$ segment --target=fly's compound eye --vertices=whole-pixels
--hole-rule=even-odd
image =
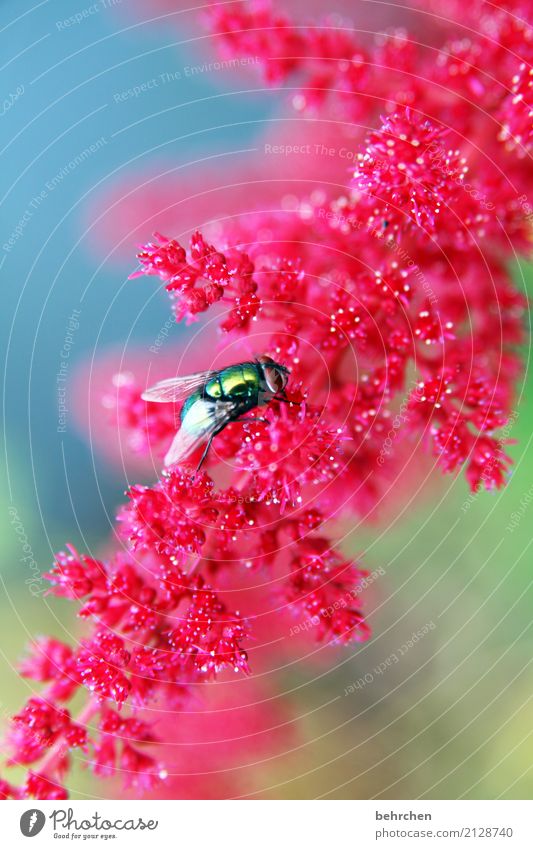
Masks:
[[[268,387],[271,392],[275,393],[283,391],[287,383],[288,377],[287,373],[283,370],[273,367],[265,367],[264,370],[266,382]]]

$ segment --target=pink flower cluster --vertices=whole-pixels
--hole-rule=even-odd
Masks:
[[[223,596],[229,576],[257,573],[274,589],[274,604],[312,622],[317,638],[341,645],[370,636],[359,599],[366,573],[333,542],[333,519],[367,515],[379,502],[406,457],[425,450],[444,472],[464,471],[472,491],[502,487],[511,463],[501,431],[512,416],[526,303],[510,276],[509,261],[531,249],[531,223],[523,200],[531,183],[533,35],[525,4],[513,3],[513,13],[478,0],[469,11],[477,23],[478,36],[451,37],[436,50],[397,30],[363,45],[357,33],[333,20],[305,28],[262,3],[220,4],[209,12],[210,25],[226,56],[258,57],[268,83],[298,82],[291,101],[298,111],[338,122],[344,143],[353,149],[351,173],[342,172],[343,190],[329,183],[270,210],[257,198],[257,210],[218,226],[218,241],[195,230],[189,244],[158,234],[140,249],[138,275],[156,276],[170,295],[177,321],[196,321],[208,312],[234,351],[264,353],[289,368],[288,405],[272,401],[262,421],[230,424],[216,437],[203,472],[175,465],[152,486],[132,486],[116,523],[123,549],[104,562],[69,552],[59,554],[49,576],[52,593],[76,600],[89,629],[76,649],[51,638],[37,641],[21,672],[45,687],[14,719],[10,739],[12,761],[32,768],[23,789],[2,783],[3,797],[64,798],[63,779],[74,749],[82,750],[96,775],[121,774],[146,792],[167,769],[154,754],[159,734],[143,714],[154,705],[177,706],[189,698],[192,686],[222,674],[248,673],[255,615],[230,610]],[[177,426],[171,406],[141,401],[142,386],[129,376],[115,381],[115,417],[135,451],[162,458]],[[75,721],[64,704],[85,688],[88,705]]]

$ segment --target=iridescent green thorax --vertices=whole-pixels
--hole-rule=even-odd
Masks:
[[[240,402],[237,415],[257,405],[261,378],[257,364],[244,362],[221,370],[208,380],[203,387],[192,393],[183,404],[180,417],[183,422],[192,407],[202,401],[220,402],[229,401]]]
[[[221,399],[231,399],[256,396],[258,392],[260,383],[260,375],[258,367],[252,363],[243,363],[237,365],[231,366],[220,371],[217,375],[207,382],[204,388],[205,394],[209,397],[216,400]]]

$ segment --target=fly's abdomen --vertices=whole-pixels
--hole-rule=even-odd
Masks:
[[[188,413],[193,407],[198,405],[198,403],[202,398],[202,392],[198,391],[191,394],[185,401],[182,407],[180,414],[180,419],[182,423],[184,421]]]

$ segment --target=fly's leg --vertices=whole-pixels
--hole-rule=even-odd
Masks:
[[[276,401],[289,404],[293,404],[297,406],[301,406],[301,402],[292,401],[288,399],[286,390],[282,389],[279,393],[273,396],[272,400],[276,400]]]
[[[209,438],[198,465],[196,471],[198,473],[206,458],[212,442],[216,434],[212,434]]]
[[[210,436],[207,442],[197,467],[195,474],[199,472],[206,458],[214,438],[218,433],[218,431]],[[240,422],[259,421],[269,424],[270,423],[266,418],[260,417],[249,417],[236,420]]]
[[[285,397],[283,397],[273,396],[272,400],[292,405],[293,404],[297,406],[301,406],[301,402],[292,401]]]

